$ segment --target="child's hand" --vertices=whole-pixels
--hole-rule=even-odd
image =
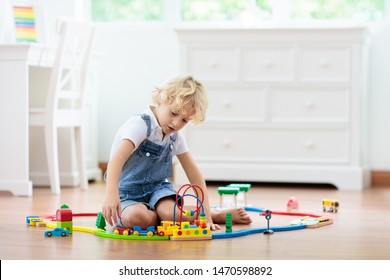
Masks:
[[[207,226],[211,228],[210,229],[213,231],[222,229],[221,228],[218,224],[211,223],[208,223]]]
[[[106,221],[112,226],[117,225],[118,220],[117,217],[121,218],[120,204],[120,200],[118,194],[114,193],[110,194],[109,192],[106,196],[105,202],[103,204],[102,213]]]

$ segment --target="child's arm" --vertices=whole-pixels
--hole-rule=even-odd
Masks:
[[[129,140],[122,140],[122,141],[118,149],[109,161],[107,169],[106,188],[105,200],[103,204],[102,213],[107,222],[112,226],[117,224],[117,214],[120,219],[121,215],[120,206],[120,201],[118,189],[120,176],[124,165],[132,153],[135,147],[133,143]]]
[[[202,174],[190,152],[187,152],[177,156],[191,184],[197,185],[203,190],[204,194],[204,199],[203,203],[204,209],[206,216],[207,222],[212,230],[220,229],[219,225],[213,223],[211,215],[210,208],[208,192],[206,184]]]

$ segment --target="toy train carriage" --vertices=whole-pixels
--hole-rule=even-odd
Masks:
[[[337,200],[329,199],[323,199],[322,203],[323,205],[323,212],[332,212],[337,213],[339,208],[339,202]]]
[[[42,217],[28,217],[27,220],[28,220],[28,224],[31,226],[36,226],[40,224],[40,223],[44,223],[44,221]]]
[[[153,236],[155,233],[155,227],[153,226],[149,226],[145,229],[143,229],[139,226],[134,226],[133,229],[132,234],[135,236]]]
[[[123,228],[118,227],[118,228],[115,229],[114,233],[119,235],[123,235],[128,236],[126,235],[143,236],[153,236],[155,233],[155,228],[154,226],[150,226],[145,229],[143,229],[139,226],[134,226],[133,229]]]
[[[131,229],[125,228],[123,228],[117,227],[114,231],[115,234],[120,235],[124,235],[126,236],[131,234]]]
[[[171,237],[169,238],[172,240],[207,240],[212,239],[210,228],[203,228],[196,225],[192,225],[188,222],[182,222],[180,228],[174,229]]]

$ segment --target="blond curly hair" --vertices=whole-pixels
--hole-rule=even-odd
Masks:
[[[205,89],[202,83],[195,79],[191,76],[187,75],[188,76],[176,76],[169,79],[165,82],[163,86],[159,86],[155,88],[152,92],[152,97],[155,104],[163,103],[169,106],[176,111],[185,114],[184,107],[189,103],[193,108],[195,113],[191,117],[191,121],[195,123],[200,123],[205,120],[206,112],[208,105]]]

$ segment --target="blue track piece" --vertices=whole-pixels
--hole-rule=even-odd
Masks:
[[[269,228],[248,228],[250,229],[245,229],[232,232],[224,233],[213,233],[212,235],[212,239],[216,239],[231,238],[244,236],[252,234],[261,233],[267,230]],[[287,231],[293,230],[304,229],[306,228],[306,225],[290,225],[286,226],[270,227],[269,229],[273,230],[274,232]]]
[[[260,213],[266,210],[267,209],[269,208],[263,208],[248,206],[244,206],[241,208],[245,208],[243,209],[249,212],[256,212]],[[219,209],[219,206],[212,206],[209,208],[214,208]]]
[[[252,212],[258,212],[260,213],[264,211],[265,210],[264,208],[254,207],[248,206],[244,206],[246,207],[242,207],[247,211]]]

